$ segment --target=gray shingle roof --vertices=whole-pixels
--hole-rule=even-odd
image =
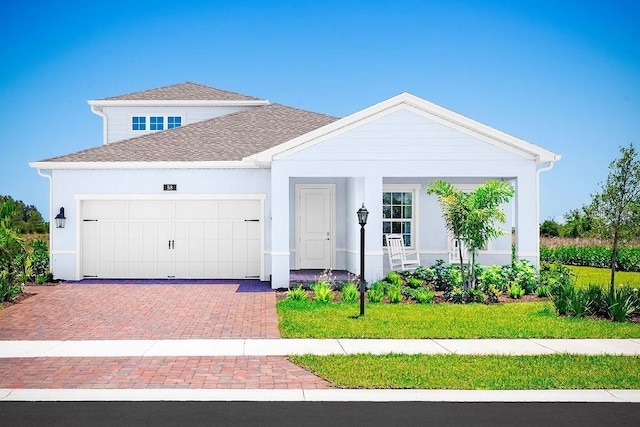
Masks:
[[[112,97],[105,98],[102,100],[157,100],[161,101],[168,100],[222,100],[226,101],[231,100],[259,100],[261,99],[237,93],[210,87],[190,82],[186,82],[168,86]]]
[[[42,162],[153,162],[186,161],[238,161],[245,157],[261,152],[328,124],[339,119],[334,117],[277,104],[270,104],[192,124],[92,148],[65,155],[42,160]]]

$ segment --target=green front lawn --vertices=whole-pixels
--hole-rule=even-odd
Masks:
[[[596,356],[574,355],[496,356],[430,355],[392,355],[371,355],[291,356],[290,360],[341,388],[444,389],[518,390],[529,389],[640,389],[640,356]]]
[[[568,266],[576,275],[576,283],[580,286],[585,286],[591,284],[600,284],[604,286],[609,286],[611,270],[601,268],[574,266]],[[624,272],[616,271],[615,276],[615,285],[621,285],[625,284],[640,288],[640,273],[636,272]]]
[[[277,303],[281,335],[286,338],[636,338],[640,337],[640,323],[616,323],[605,320],[565,318],[556,316],[551,302],[524,302],[487,305],[481,304],[460,305],[456,304],[366,304],[365,317],[358,317],[359,309],[357,304],[336,303],[327,305],[314,302],[284,300]]]

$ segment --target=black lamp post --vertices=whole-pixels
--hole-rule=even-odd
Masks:
[[[364,300],[365,290],[364,267],[365,263],[364,259],[365,249],[365,231],[364,227],[367,222],[368,212],[363,203],[361,208],[357,211],[358,221],[361,227],[360,238],[360,316],[364,316]]]
[[[61,207],[59,212],[55,217],[56,228],[64,228],[65,226],[66,218],[64,214],[64,207]]]

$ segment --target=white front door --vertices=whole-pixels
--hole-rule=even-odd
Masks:
[[[298,268],[307,269],[318,269],[333,268],[334,238],[334,188],[330,185],[297,185],[296,189],[297,199],[297,221],[298,239],[297,243],[298,263]]]

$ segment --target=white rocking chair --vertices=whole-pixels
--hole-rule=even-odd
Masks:
[[[420,264],[419,255],[417,251],[406,252],[404,245],[403,238],[401,235],[393,234],[386,234],[385,238],[387,246],[387,252],[389,259],[390,269],[396,271],[415,271]]]

